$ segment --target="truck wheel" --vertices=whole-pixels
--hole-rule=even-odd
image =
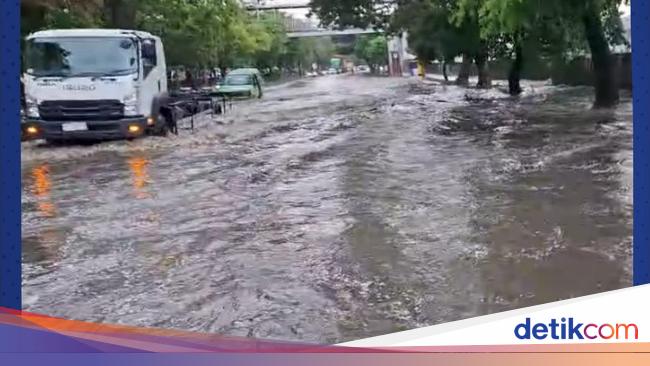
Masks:
[[[157,125],[153,133],[156,136],[166,137],[167,136],[169,131],[169,127],[167,119],[162,113],[159,113],[157,117]]]

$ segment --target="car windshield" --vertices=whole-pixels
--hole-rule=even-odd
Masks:
[[[65,77],[82,76],[110,76],[127,75],[136,73],[138,69],[137,59],[137,47],[133,39],[126,37],[72,37],[62,38],[38,38],[28,41],[26,49],[26,69],[28,74],[39,76],[61,76]]]
[[[249,75],[242,74],[240,75],[230,75],[226,77],[225,81],[225,85],[251,85],[252,83],[252,77]]]

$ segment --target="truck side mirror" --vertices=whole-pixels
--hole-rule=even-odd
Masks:
[[[146,59],[155,60],[156,56],[156,54],[155,43],[151,40],[145,40],[142,44],[142,57]]]
[[[155,41],[151,39],[145,39],[142,44],[141,49],[143,65],[144,75],[146,78],[152,70],[157,66],[157,62],[156,45]]]

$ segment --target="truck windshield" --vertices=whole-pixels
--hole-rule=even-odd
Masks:
[[[25,64],[27,73],[36,76],[59,76],[63,77],[86,76],[110,76],[129,75],[137,72],[138,68],[137,47],[133,39],[126,37],[76,37],[62,38],[38,38],[29,40],[26,47],[26,55]]]
[[[243,75],[231,75],[226,77],[225,82],[226,85],[251,85],[252,83],[252,79],[250,75],[246,75],[242,74]]]

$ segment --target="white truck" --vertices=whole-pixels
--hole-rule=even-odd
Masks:
[[[133,139],[147,134],[166,135],[170,127],[169,120],[175,119],[168,106],[169,101],[165,55],[161,39],[147,32],[115,29],[72,29],[68,30],[46,30],[31,34],[26,38],[24,83],[25,113],[23,130],[31,139],[38,138],[50,141],[65,140],[76,140]]]

